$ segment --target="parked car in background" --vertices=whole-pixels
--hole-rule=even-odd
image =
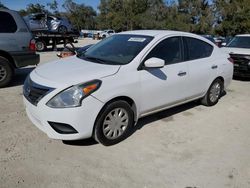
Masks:
[[[241,35],[237,35],[223,48],[226,52],[230,54],[231,57],[234,61],[234,76],[245,77],[249,77],[250,79],[250,34],[245,34]]]
[[[99,33],[99,37],[103,39],[104,38],[108,37],[116,33],[115,32],[114,30],[104,30],[104,31]]]
[[[203,37],[207,39],[215,44],[216,44],[216,43],[213,36],[211,35],[200,35]]]
[[[200,100],[205,106],[212,106],[217,103],[224,89],[228,86],[232,79],[233,67],[228,54],[222,52],[216,45],[202,37],[189,33],[173,31],[140,30],[120,33],[109,37],[91,47],[82,55],[61,59],[56,62],[47,63],[36,68],[26,80],[23,88],[24,100],[28,116],[33,123],[50,137],[55,139],[74,140],[93,137],[99,142],[105,145],[115,144],[126,138],[139,118],[146,116],[165,109],[195,100]]]
[[[66,18],[62,18],[42,13],[34,13],[36,14],[31,14],[27,16],[24,17],[25,20],[28,25],[32,31],[43,30],[47,30],[53,32],[57,32],[61,34],[65,34],[69,32],[73,32],[74,30],[72,25],[70,21]]]
[[[226,38],[220,36],[218,37],[214,37],[215,44],[219,47],[222,47],[222,44],[225,39]]]
[[[224,47],[234,38],[231,36],[227,36],[227,38],[226,36],[222,42],[221,46]]]
[[[0,88],[8,85],[12,79],[15,71],[15,69],[30,65],[35,65],[39,63],[39,55],[35,51],[35,41],[30,31],[22,17],[15,11],[11,10],[4,9],[0,9]]]

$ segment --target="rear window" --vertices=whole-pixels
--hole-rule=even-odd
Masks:
[[[185,60],[192,60],[204,58],[211,56],[211,55],[213,51],[213,46],[201,40],[193,38],[188,37],[184,37],[185,47]]]
[[[16,23],[14,19],[9,13],[0,11],[0,33],[12,33],[16,32],[17,28],[17,27]]]

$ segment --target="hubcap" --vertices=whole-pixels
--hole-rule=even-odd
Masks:
[[[210,91],[209,97],[211,102],[216,102],[218,99],[220,95],[221,91],[221,85],[217,82],[213,84]]]
[[[2,81],[6,78],[7,74],[6,70],[1,64],[0,67],[0,81]]]
[[[116,108],[109,112],[108,114],[105,118],[103,124],[103,132],[105,137],[109,139],[115,139],[119,137],[123,134],[126,129],[128,125],[129,117],[128,119],[128,114],[126,110],[122,108]]]

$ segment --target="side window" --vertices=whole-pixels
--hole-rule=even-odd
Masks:
[[[185,60],[193,60],[203,58],[209,57],[212,53],[213,49],[213,46],[201,40],[193,38],[188,37],[184,37],[185,47]]]
[[[12,33],[16,32],[17,28],[17,27],[16,23],[14,19],[9,13],[0,11],[0,33]]]
[[[170,37],[172,38],[168,38],[162,41],[158,44],[152,50],[147,56],[145,60],[146,60],[153,57],[159,58],[165,60],[165,65],[170,64],[181,62],[182,60],[181,42],[180,37]]]

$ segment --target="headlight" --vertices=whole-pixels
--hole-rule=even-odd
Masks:
[[[84,98],[88,96],[99,88],[101,84],[101,81],[99,80],[94,80],[83,84],[75,85],[69,88],[64,90],[52,98],[46,105],[52,108],[65,108],[76,107],[81,106],[81,103]]]

